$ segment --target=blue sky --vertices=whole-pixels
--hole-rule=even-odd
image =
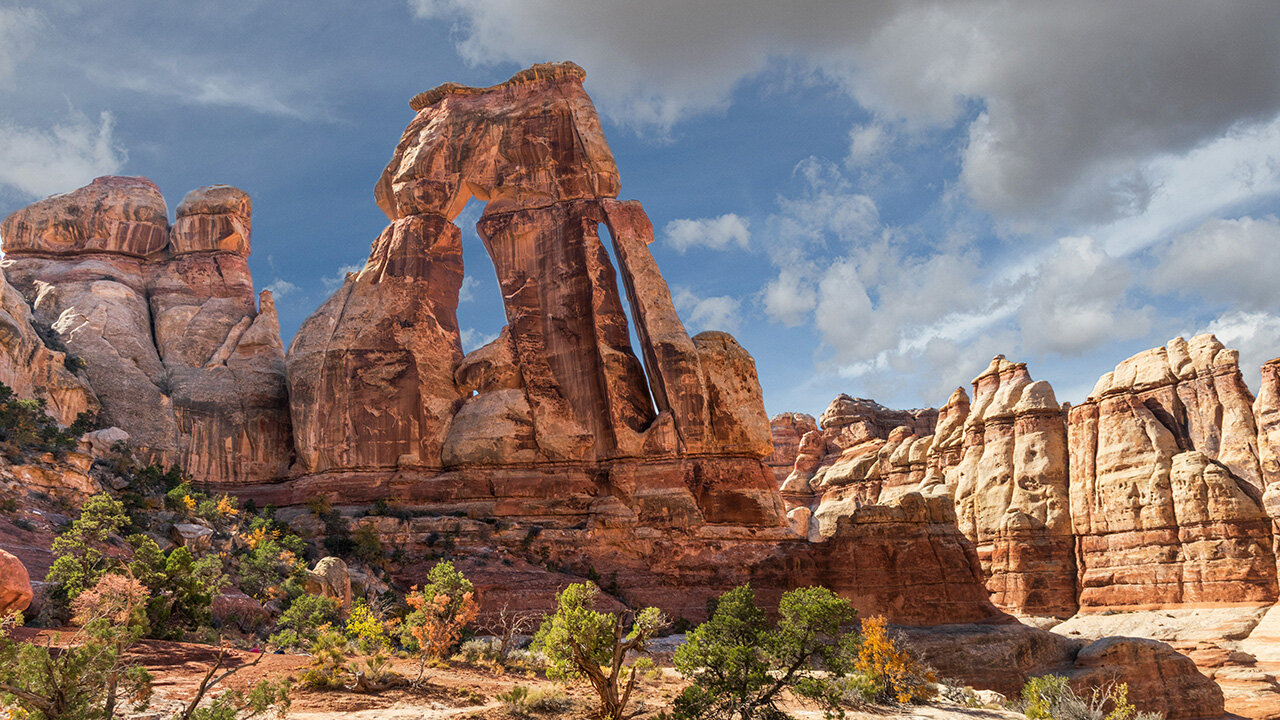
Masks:
[[[489,85],[536,61],[572,60],[582,65],[622,175],[622,198],[641,200],[659,232],[654,251],[690,330],[728,329],[755,355],[769,411],[819,412],[840,391],[897,406],[939,405],[999,353],[1028,363],[1034,377],[1052,381],[1060,400],[1081,401],[1098,376],[1129,355],[1180,334],[1211,331],[1240,351],[1246,377],[1256,389],[1258,364],[1280,353],[1280,47],[1280,4],[1176,2],[839,2],[748,0],[617,2],[606,0],[372,0],[366,3],[257,1],[185,3],[0,0],[0,214],[107,173],[145,175],[159,183],[173,209],[186,190],[226,182],[250,191],[255,203],[252,267],[257,285],[275,289],[286,341],[351,268],[362,264],[384,221],[371,190],[411,115],[409,97],[445,81]],[[481,207],[474,203],[462,216],[468,277],[459,314],[469,348],[496,334],[503,321],[493,272],[472,227]]]

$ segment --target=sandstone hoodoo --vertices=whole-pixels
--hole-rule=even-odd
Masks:
[[[1276,566],[1269,518],[1261,506],[1262,487],[1252,395],[1242,379],[1235,351],[1224,348],[1214,337],[1206,335],[1186,341],[1179,337],[1165,346],[1133,356],[1102,377],[1087,400],[1070,411],[1072,521],[1081,547],[1081,606],[1110,607],[1187,603],[1274,602],[1277,596]]]
[[[973,382],[973,399],[959,388],[939,411],[851,413],[850,406],[875,404],[839,396],[821,419],[821,431],[804,437],[781,489],[792,505],[808,501],[819,526],[828,535],[840,517],[912,490],[951,497],[961,532],[975,543],[993,600],[1001,608],[1021,615],[1067,617],[1079,610],[1227,604],[1271,604],[1277,596],[1271,521],[1263,503],[1274,491],[1276,395],[1275,360],[1264,367],[1262,392],[1256,402],[1242,379],[1236,354],[1207,334],[1137,354],[1102,377],[1086,401],[1071,409],[1059,404],[1047,382],[1033,381],[1024,365],[998,357]],[[774,419],[774,433],[785,436],[795,424],[791,416]],[[891,430],[882,422],[849,423],[855,415],[901,422]]]
[[[268,291],[256,298],[247,263],[251,214],[249,196],[233,187],[217,186],[195,190],[179,205],[175,224],[169,226],[166,203],[154,183],[141,178],[104,177],[79,190],[40,201],[9,216],[1,226],[6,279],[27,299],[36,325],[51,327],[66,350],[83,364],[85,374],[101,408],[103,422],[125,429],[136,448],[158,463],[179,463],[187,472],[213,484],[231,486],[271,480],[288,468],[291,441],[282,349],[274,306]],[[53,403],[75,409],[91,403],[70,398]],[[49,393],[57,399],[67,392]]]

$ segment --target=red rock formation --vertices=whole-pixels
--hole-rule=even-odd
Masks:
[[[872,400],[851,397],[843,394],[837,396],[819,418],[819,423],[829,443],[841,449],[853,446],[872,438],[885,439],[895,428],[906,427],[915,435],[924,436],[931,434],[938,419],[938,411],[933,409],[895,410],[887,408]]]
[[[475,465],[498,467],[530,462],[590,464],[617,459],[714,455],[760,459],[771,451],[753,360],[729,336],[717,333],[690,339],[674,311],[669,292],[647,249],[653,230],[638,203],[617,202],[618,174],[576,65],[535,66],[492,89],[448,85],[416,97],[410,105],[417,111],[376,188],[378,202],[393,223],[375,245],[367,267],[349,280],[301,329],[287,355],[300,474],[417,467],[425,473]],[[508,322],[499,340],[462,358],[455,315],[462,268],[455,217],[471,196],[488,202],[477,227],[497,271]],[[633,351],[617,278],[621,271],[647,368]],[[608,227],[619,262],[617,271],[602,241],[599,227]],[[758,472],[740,491],[752,508]],[[766,524],[782,524],[779,509]]]
[[[819,430],[816,420],[810,415],[802,413],[786,412],[770,418],[770,429],[774,452],[764,462],[773,469],[780,486],[791,472],[800,452],[801,439],[809,432],[815,432]]]
[[[933,625],[942,617],[947,624],[1000,620],[1001,614],[989,600],[983,584],[983,573],[973,546],[956,529],[954,512],[949,498],[908,493],[888,503],[861,507],[836,519],[836,527],[824,544],[826,556],[835,562],[813,580],[850,598],[863,616],[887,613],[895,623],[907,625]]]
[[[178,462],[192,475],[221,486],[266,481],[281,474],[289,462],[291,437],[284,381],[283,350],[270,294],[255,298],[247,263],[251,208],[247,194],[225,185],[193,190],[180,205],[173,229],[168,226],[166,205],[154,183],[141,178],[104,177],[79,190],[43,200],[14,213],[1,224],[7,277],[32,305],[36,321],[53,326],[71,352],[84,362],[89,384],[101,402],[103,421],[123,428],[145,457],[160,463]]]
[[[1260,477],[1251,406],[1254,400],[1241,379],[1235,352],[1224,348],[1212,335],[1201,335],[1188,342],[1178,337],[1166,346],[1135,355],[1101,378],[1088,400],[1070,411],[1071,516],[1079,542],[1082,607],[1127,607],[1182,603],[1273,602],[1278,593],[1269,519],[1260,504]]]
[[[935,628],[903,628],[909,646],[943,677],[958,679],[974,687],[995,690],[1011,698],[1016,697],[1027,680],[1036,675],[1055,674],[1067,677],[1074,690],[1088,698],[1091,689],[1122,682],[1129,686],[1128,698],[1139,711],[1160,712],[1170,720],[1187,720],[1225,717],[1223,691],[1211,680],[1198,671],[1194,663],[1165,643],[1137,638],[1107,637],[1089,643],[1021,625],[962,624]]]
[[[1194,662],[1165,643],[1147,639],[1118,637],[1109,637],[1092,642],[1077,653],[1068,676],[1073,686],[1083,694],[1088,688],[1104,686],[1111,682],[1123,682],[1129,687],[1128,700],[1143,711],[1160,713],[1169,720],[1184,718],[1217,718],[1225,715],[1223,690],[1198,671]]]

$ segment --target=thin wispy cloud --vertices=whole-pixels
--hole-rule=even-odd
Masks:
[[[102,112],[96,121],[74,110],[47,128],[27,127],[0,121],[0,186],[6,186],[31,199],[67,191],[86,184],[97,176],[119,173],[127,158],[127,152],[115,136],[115,120],[110,112]]]

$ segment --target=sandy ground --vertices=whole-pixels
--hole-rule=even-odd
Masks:
[[[517,685],[544,690],[557,688],[572,699],[572,707],[565,712],[532,716],[551,718],[587,718],[594,708],[594,696],[586,684],[560,684],[531,673],[507,672],[486,665],[454,664],[448,667],[427,667],[421,689],[394,689],[368,694],[345,691],[312,691],[296,688],[291,692],[292,706],[288,716],[297,720],[433,720],[449,718],[492,720],[514,717],[497,697]],[[129,715],[132,720],[165,720],[186,703],[218,655],[218,649],[207,645],[147,640],[131,649],[130,654],[154,674],[153,698],[149,708]],[[297,676],[311,663],[311,657],[301,655],[267,654],[230,650],[223,667],[246,666],[219,686],[245,689],[261,680]],[[848,712],[847,717],[857,720],[1022,720],[1023,715],[1004,711],[971,709],[947,705],[868,709]],[[684,686],[684,681],[669,666],[644,679],[633,702],[643,720],[668,707]],[[62,644],[74,633],[69,630],[41,630],[18,628],[15,637],[32,642]],[[797,720],[821,720],[822,711],[793,702],[787,709]],[[418,663],[411,659],[395,659],[392,668],[409,679],[417,676]]]

